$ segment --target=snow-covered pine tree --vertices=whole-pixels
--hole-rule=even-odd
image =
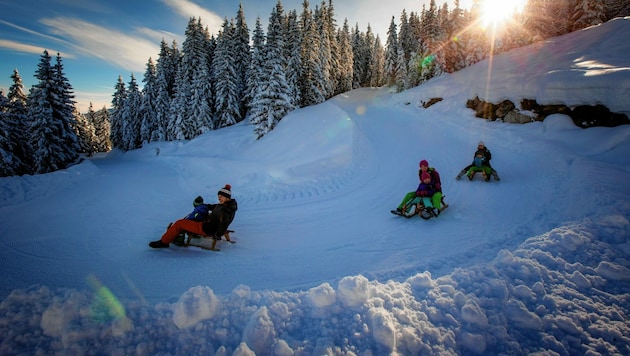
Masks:
[[[140,141],[144,143],[150,142],[151,140],[152,133],[157,130],[158,123],[155,109],[158,100],[159,90],[157,80],[157,69],[151,57],[149,58],[144,75],[143,80],[144,85],[142,91],[142,102],[140,108]]]
[[[244,9],[241,2],[237,14],[233,39],[233,59],[235,63],[235,70],[237,77],[237,91],[236,95],[239,100],[239,109],[240,113],[238,121],[242,121],[244,119],[248,109],[248,98],[246,94],[247,88],[247,74],[249,70],[249,66],[251,61],[251,53],[249,29],[246,22]]]
[[[410,24],[408,16],[404,8],[400,17],[400,23],[398,35],[398,40],[403,57],[404,57],[402,62],[406,67],[410,60],[412,53],[417,52],[418,48],[418,42],[415,38],[413,29]],[[411,71],[413,68],[406,68],[406,73],[407,72]],[[410,82],[408,79],[407,81],[409,84]]]
[[[103,108],[95,112],[92,121],[93,125],[95,129],[95,134],[97,141],[97,152],[107,152],[112,149],[111,136],[110,134],[111,130],[109,111],[104,105]]]
[[[374,42],[371,53],[371,57],[372,59],[370,72],[371,74],[369,86],[376,87],[382,87],[385,83],[384,68],[385,56],[385,52],[383,47],[379,36],[377,35]]]
[[[110,139],[113,148],[125,149],[123,138],[123,113],[127,96],[126,86],[121,75],[119,75],[115,88],[112,100],[112,106],[110,120],[111,124],[110,129]]]
[[[422,61],[421,65],[422,69],[421,80],[423,82],[440,75],[444,73],[444,54],[443,45],[445,37],[440,26],[439,17],[439,12],[436,5],[435,0],[430,0],[429,9],[423,12],[421,20],[423,39],[424,37],[422,52]]]
[[[214,128],[213,110],[212,106],[214,102],[212,81],[211,66],[210,62],[213,58],[210,36],[206,27],[204,29],[199,18],[198,20],[193,43],[191,43],[195,48],[195,69],[192,74],[190,107],[188,120],[184,121],[183,128],[186,139],[191,139]]]
[[[630,1],[626,0],[610,0],[605,2],[606,16],[606,21],[610,20],[617,17],[621,17],[630,16]]]
[[[142,95],[140,91],[136,80],[134,74],[131,74],[131,77],[127,87],[127,95],[123,107],[121,116],[122,120],[122,134],[123,150],[132,150],[142,147],[142,141],[140,135],[140,128],[142,119],[141,115]]]
[[[181,140],[185,140],[186,138],[182,129],[182,124],[184,121],[187,109],[189,106],[189,98],[188,94],[190,85],[183,74],[184,69],[181,64],[178,68],[178,72],[174,86],[174,91],[175,95],[171,103],[169,110],[168,124],[166,130],[166,137],[167,141]]]
[[[334,77],[332,68],[333,66],[333,53],[329,27],[328,12],[324,2],[322,2],[322,6],[319,10],[317,6],[314,12],[314,19],[319,37],[318,58],[319,56],[318,67],[321,78],[318,82],[325,100],[329,99],[334,93]]]
[[[264,70],[263,79],[259,86],[253,101],[251,110],[250,123],[255,126],[254,131],[259,139],[274,128],[283,117],[295,108],[291,103],[290,90],[286,80],[286,65],[287,59],[283,56],[284,40],[283,31],[282,10],[281,6],[276,6],[270,16],[267,34],[267,40],[264,51],[266,56],[263,66]]]
[[[22,79],[16,68],[11,77],[13,83],[9,89],[7,97],[9,101],[8,105],[7,118],[9,125],[9,140],[13,143],[14,167],[15,175],[32,174],[33,160],[33,150],[30,144],[30,129],[31,123],[28,115],[27,98]]]
[[[47,173],[66,168],[72,163],[76,161],[79,155],[79,149],[76,135],[73,129],[74,123],[71,87],[65,78],[59,55],[56,65],[51,68],[51,58],[45,50],[39,62],[35,76],[39,81],[31,89],[28,100],[29,115],[32,121],[31,132],[31,144],[34,151],[34,173]]]
[[[87,154],[90,157],[97,152],[97,140],[95,134],[95,129],[89,116],[93,116],[94,112],[90,104],[90,106],[86,115],[84,115],[77,110],[74,115],[76,119],[75,128],[81,153]]]
[[[302,99],[301,107],[319,104],[325,101],[325,94],[322,90],[323,86],[322,82],[323,78],[321,70],[319,44],[320,37],[317,31],[317,25],[314,20],[312,11],[310,10],[308,0],[304,0],[302,12],[300,16],[302,31],[302,40],[300,52],[302,63],[302,69],[300,81],[301,101]]]
[[[460,0],[455,0],[453,10],[448,14],[448,18],[441,25],[444,29],[447,39],[445,47],[445,72],[452,73],[465,67],[465,62],[464,47],[461,36],[465,30],[467,21],[466,16],[466,12],[460,8]]]
[[[217,38],[217,45],[213,62],[213,72],[216,78],[215,118],[215,127],[217,128],[229,126],[241,121],[241,97],[239,97],[239,89],[240,87],[238,69],[234,60],[234,54],[236,42],[235,38],[236,32],[234,24],[227,21],[227,18],[222,25],[222,31]]]
[[[15,162],[16,158],[14,154],[14,143],[10,140],[11,130],[9,120],[9,111],[8,113],[9,100],[5,95],[2,89],[0,87],[0,177],[4,177],[11,176],[16,174],[15,168],[16,164]]]
[[[328,4],[326,6],[324,1],[322,1],[322,11],[323,19],[327,34],[328,39],[330,55],[328,62],[331,92],[328,98],[343,92],[339,90],[340,84],[341,59],[340,46],[337,40],[337,32],[338,32],[333,3],[332,0],[328,0]]]
[[[601,23],[605,20],[606,16],[604,1],[599,0],[576,0],[576,2],[571,16],[572,28],[573,31],[578,30]]]
[[[396,85],[398,76],[399,68],[398,69],[399,61],[399,47],[397,35],[397,27],[394,16],[392,16],[389,28],[387,33],[388,37],[386,42],[385,61],[385,69],[386,85],[391,86]]]
[[[363,66],[362,56],[361,56],[365,40],[365,35],[360,32],[358,24],[353,27],[352,33],[352,38],[351,42],[352,46],[352,89],[356,89],[361,87],[361,81],[366,70]]]
[[[336,94],[343,93],[352,90],[353,74],[353,56],[349,26],[346,18],[341,29],[339,29],[336,35],[336,39],[338,46],[338,61],[336,74],[337,78]]]
[[[260,85],[262,84],[265,77],[264,65],[266,56],[265,53],[265,35],[263,31],[260,16],[256,20],[255,26],[252,37],[252,52],[248,75],[247,78],[247,89],[246,94],[248,106],[247,115],[248,121],[252,114],[252,110],[257,109],[252,104]]]
[[[167,137],[167,130],[171,103],[174,87],[175,76],[179,63],[178,52],[174,41],[173,48],[169,48],[164,39],[161,42],[159,56],[156,67],[156,88],[157,94],[153,110],[155,119],[155,126],[151,132],[149,142],[158,141],[164,141]]]
[[[191,18],[186,29],[182,52],[182,57],[176,81],[176,94],[171,106],[167,138],[171,140],[189,140],[213,127],[212,122],[211,112],[208,108],[212,101],[211,78],[209,70],[209,55],[207,46],[209,35],[202,25],[200,19]]]
[[[293,10],[288,15],[286,20],[287,26],[285,48],[285,55],[288,59],[287,68],[287,84],[289,85],[292,102],[291,104],[295,107],[299,107],[301,103],[300,79],[302,75],[302,61],[300,48],[302,44],[302,32],[298,18],[297,11]]]
[[[73,129],[76,124],[76,115],[78,111],[75,106],[73,87],[70,83],[65,74],[64,68],[61,55],[58,52],[53,66],[54,84],[53,91],[55,100],[53,100],[53,115],[58,117],[60,121],[63,125],[67,133],[64,133],[63,140],[66,146],[66,153],[69,165],[79,157],[80,147],[76,133]]]

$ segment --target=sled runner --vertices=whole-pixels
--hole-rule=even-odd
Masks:
[[[191,233],[183,233],[178,236],[173,242],[173,244],[184,247],[192,246],[197,247],[208,250],[217,251],[221,251],[216,246],[218,241],[223,241],[223,239],[217,240],[211,237],[193,234]],[[234,230],[227,230],[222,237],[228,242],[232,244],[237,242],[230,237],[230,233],[234,233]]]
[[[434,207],[429,197],[417,197],[412,200],[403,207],[402,211],[394,210],[389,211],[393,214],[409,218],[417,215],[423,219],[427,220],[439,216],[441,212],[445,210],[449,205],[444,202],[444,195],[441,200],[442,208],[438,209]]]
[[[460,171],[458,175],[456,176],[456,180],[459,180],[466,175],[467,172],[469,167],[467,167]],[[492,178],[496,181],[500,181],[500,178],[496,170],[494,169],[492,169],[491,174]],[[473,178],[469,177],[469,180],[473,180],[476,172],[474,173],[473,174]],[[487,181],[490,181],[490,177],[485,177],[486,182]]]

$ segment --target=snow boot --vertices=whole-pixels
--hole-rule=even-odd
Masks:
[[[150,242],[149,245],[150,247],[155,248],[168,248],[169,246],[169,244],[162,242],[161,239],[159,240]]]

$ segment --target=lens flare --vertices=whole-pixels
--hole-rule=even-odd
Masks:
[[[90,313],[93,319],[103,321],[107,321],[121,319],[127,317],[123,306],[110,290],[106,287],[93,275],[89,275],[86,279],[95,292],[95,297],[90,307]]]

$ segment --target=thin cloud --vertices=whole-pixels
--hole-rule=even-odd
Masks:
[[[155,43],[143,38],[130,36],[122,32],[113,30],[78,19],[62,17],[55,18],[41,19],[42,23],[52,28],[55,34],[72,39],[72,45],[76,50],[114,64],[128,70],[140,73],[144,72],[148,58],[157,56],[159,46]]]
[[[220,29],[223,23],[223,18],[210,11],[209,11],[190,1],[186,0],[161,0],[164,4],[171,8],[177,13],[183,17],[188,18],[194,17],[201,18],[202,23],[207,26],[211,33],[217,33]]]
[[[0,47],[9,49],[17,52],[33,54],[42,54],[44,50],[48,50],[51,55],[58,53],[65,58],[76,58],[73,55],[42,46],[31,45],[8,40],[4,40],[0,39]]]
[[[141,27],[136,29],[137,32],[144,35],[145,37],[150,38],[156,43],[156,46],[164,39],[167,43],[171,43],[173,39],[180,43],[182,42],[182,36],[173,33],[168,31],[159,30],[155,30],[150,28],[145,27]]]
[[[26,28],[4,20],[0,20],[0,24],[10,27],[29,34],[49,40],[60,43],[64,45],[72,45],[64,40],[56,37],[45,34]],[[48,46],[40,46],[40,53],[45,48]],[[7,40],[7,42],[13,42],[8,40]],[[12,43],[17,43],[16,41]],[[25,44],[24,44],[26,46],[30,46]],[[26,53],[31,53],[30,51]]]

